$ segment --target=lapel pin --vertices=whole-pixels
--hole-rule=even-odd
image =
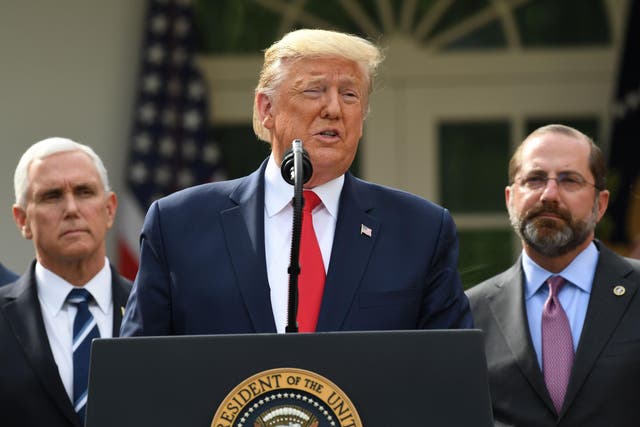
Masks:
[[[614,295],[618,296],[622,296],[625,294],[626,290],[624,286],[618,285],[614,287],[613,291]]]
[[[125,311],[125,307],[123,306],[121,306],[121,313],[124,318]]]
[[[369,227],[363,224],[361,224],[360,233],[362,235],[364,235],[368,237],[372,237],[372,229]]]

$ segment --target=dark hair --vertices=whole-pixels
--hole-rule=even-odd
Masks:
[[[521,157],[523,148],[526,142],[532,137],[540,134],[549,133],[554,133],[584,140],[590,145],[589,164],[589,168],[594,178],[594,185],[597,190],[601,191],[606,188],[606,177],[607,171],[604,156],[601,150],[590,137],[576,129],[565,125],[557,124],[550,124],[536,129],[528,135],[518,147],[510,160],[508,173],[509,183],[513,183],[518,172],[521,166]]]

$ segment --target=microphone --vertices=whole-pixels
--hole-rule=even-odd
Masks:
[[[308,154],[304,149],[300,139],[295,139],[292,143],[292,148],[286,151],[282,161],[281,168],[282,176],[286,182],[293,186],[293,197],[292,201],[293,209],[292,235],[290,259],[290,264],[288,269],[289,279],[287,314],[287,324],[285,330],[286,333],[298,333],[297,319],[298,301],[298,277],[300,273],[299,257],[301,234],[303,200],[303,184],[307,182],[312,177],[313,169]]]
[[[281,165],[281,174],[285,181],[291,185],[295,185],[295,160],[296,156],[301,156],[296,164],[302,164],[302,184],[308,182],[313,173],[312,165],[307,151],[303,148],[301,140],[295,139],[292,143],[292,147],[285,152]]]

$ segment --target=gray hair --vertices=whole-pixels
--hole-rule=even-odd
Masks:
[[[27,149],[20,159],[14,173],[14,184],[15,200],[16,204],[23,208],[26,208],[28,190],[30,183],[28,174],[31,163],[36,160],[40,160],[54,154],[63,152],[80,151],[88,155],[94,164],[102,182],[105,192],[111,191],[110,188],[107,171],[102,161],[92,148],[86,145],[81,144],[66,138],[52,137],[37,142]]]
[[[304,58],[339,57],[356,62],[360,67],[368,83],[368,94],[372,91],[374,78],[379,65],[383,60],[383,55],[380,49],[372,43],[358,36],[334,31],[315,29],[302,29],[290,32],[266,50],[264,56],[264,61],[258,84],[255,90],[255,95],[262,93],[272,98],[278,87],[285,78],[287,73],[287,67],[292,62]],[[254,99],[253,118],[253,128],[256,135],[262,140],[270,142],[270,132],[262,125],[259,114],[256,95]],[[368,113],[368,101],[364,113]]]

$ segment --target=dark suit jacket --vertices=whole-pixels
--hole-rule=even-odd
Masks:
[[[9,270],[4,266],[0,263],[0,286],[10,283],[16,280],[19,276],[13,272]]]
[[[511,269],[482,283],[468,291],[476,327],[485,330],[485,347],[489,372],[494,417],[497,426],[515,426],[536,427],[559,426],[594,427],[611,426],[620,427],[640,425],[640,406],[637,401],[640,390],[640,296],[637,291],[640,284],[640,261],[622,258],[596,241],[600,253],[588,307],[563,408],[558,416],[548,394],[530,337],[524,305],[523,288],[524,278],[520,259]],[[625,294],[617,297],[612,290],[617,286],[624,286]]]
[[[37,295],[34,270],[35,261],[28,271],[15,282],[0,288],[0,424],[4,427],[80,427],[80,423],[62,383],[48,340]],[[114,319],[113,330],[114,336],[118,335],[122,317],[122,310],[131,288],[131,283],[117,274],[112,266],[112,292],[114,303]]]
[[[143,227],[141,241],[141,264],[127,308],[121,332],[123,336],[145,335],[251,333],[276,332],[271,303],[265,256],[264,231],[264,177],[265,161],[260,169],[250,176],[227,182],[207,184],[182,191],[155,202],[149,210]],[[341,196],[333,246],[317,328],[318,331],[416,329],[421,328],[463,328],[473,326],[468,303],[462,290],[457,270],[458,244],[453,220],[446,210],[414,195],[364,182],[347,173]],[[361,224],[372,229],[370,238],[361,232]],[[280,255],[289,258],[289,252]]]

